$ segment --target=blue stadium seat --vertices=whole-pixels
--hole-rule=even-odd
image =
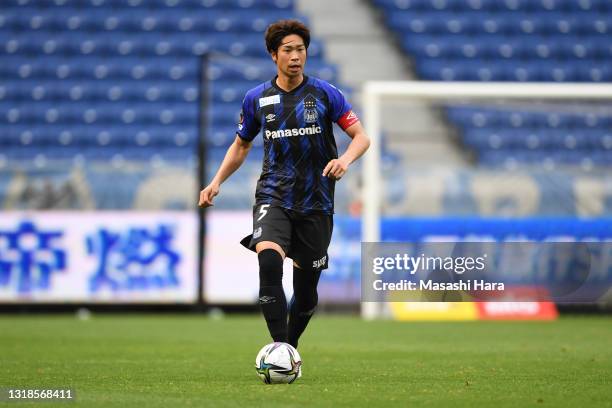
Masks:
[[[5,2],[7,7],[30,7],[35,5],[41,7],[58,9],[67,8],[98,8],[129,9],[129,10],[147,7],[149,8],[172,9],[203,10],[222,10],[249,9],[265,11],[282,10],[293,10],[294,4],[294,0],[185,0],[6,0]]]
[[[0,16],[5,27],[14,31],[34,30],[46,32],[63,31],[73,32],[92,31],[127,32],[150,32],[154,31],[207,33],[222,32],[262,33],[270,23],[279,19],[289,17],[285,11],[278,11],[270,10],[262,15],[257,11],[246,9],[235,10],[230,13],[222,10],[211,10],[162,9],[136,8],[127,13],[115,9],[103,8],[92,9],[82,8],[63,8],[54,13],[47,9],[36,7],[21,7],[0,11]]]
[[[235,126],[238,121],[240,111],[239,107],[234,104],[217,104],[213,105],[210,111],[210,121],[213,126]]]
[[[601,0],[373,0],[385,13],[387,25],[398,34],[403,48],[414,60],[417,73],[423,79],[451,81],[535,81],[558,82],[612,82],[612,42],[609,37],[612,30],[612,1]],[[609,134],[610,115],[586,114],[573,114],[553,110],[507,110],[478,107],[450,107],[447,111],[448,119],[463,133],[466,144],[488,151],[481,155],[482,163],[498,160],[501,164],[505,153],[511,162],[577,163],[582,166],[585,159],[592,165],[607,163],[611,154],[601,154],[612,141]]]
[[[230,145],[234,140],[236,136],[237,129],[235,125],[233,126],[210,126],[207,130],[208,137],[207,139],[211,147],[226,147]]]
[[[597,11],[604,12],[612,10],[612,6],[608,0],[565,0],[561,1],[539,0],[448,0],[435,2],[427,0],[375,0],[374,2],[385,10],[392,11],[404,10],[427,11],[435,10],[472,11],[514,12],[519,11],[553,11],[557,10],[572,11]]]

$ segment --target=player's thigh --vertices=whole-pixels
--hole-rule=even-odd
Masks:
[[[255,247],[257,253],[265,249],[273,249],[279,252],[284,259],[290,248],[292,227],[290,219],[282,208],[278,207],[273,207],[266,204],[254,206],[253,215],[253,228],[252,243]]]
[[[303,217],[293,224],[292,239],[292,252],[291,254],[295,264],[302,268],[319,270],[327,268],[328,262],[328,248],[331,240],[333,229],[333,215],[315,214]]]

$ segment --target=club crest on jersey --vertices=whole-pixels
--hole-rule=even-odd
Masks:
[[[304,101],[304,119],[305,123],[310,123],[308,124],[316,123],[318,119],[318,113],[316,109],[316,99],[309,95]]]

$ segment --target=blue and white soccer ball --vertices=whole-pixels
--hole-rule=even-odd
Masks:
[[[300,355],[294,347],[289,344],[280,342],[276,342],[265,345],[259,352],[256,358],[255,366],[257,374],[265,384],[271,384],[292,383],[297,379],[301,377],[301,367],[302,363]]]

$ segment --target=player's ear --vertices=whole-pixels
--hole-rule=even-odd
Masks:
[[[270,54],[274,63],[276,64],[277,62],[277,51],[272,51]]]

